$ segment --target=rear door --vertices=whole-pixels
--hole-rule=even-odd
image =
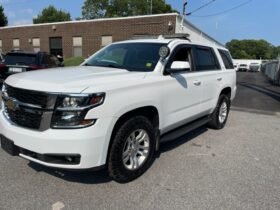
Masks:
[[[196,70],[201,73],[201,79],[203,90],[202,89],[201,111],[204,114],[210,114],[213,110],[213,109],[216,105],[219,94],[223,80],[222,72],[221,67],[219,63],[219,61],[213,48],[209,47],[201,46],[195,46],[195,60]]]

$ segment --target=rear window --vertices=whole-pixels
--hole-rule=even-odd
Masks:
[[[226,69],[233,69],[234,67],[232,60],[232,59],[229,52],[225,50],[219,50],[219,52],[221,56]]]
[[[3,62],[7,65],[36,65],[37,63],[37,56],[32,54],[7,54],[5,58],[5,62]]]
[[[216,70],[220,69],[220,67],[218,63],[217,59],[212,49],[211,48],[197,47],[196,50],[196,69],[199,70]]]

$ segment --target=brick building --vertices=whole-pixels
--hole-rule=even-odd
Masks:
[[[104,46],[112,42],[120,41],[130,39],[136,36],[143,35],[154,35],[183,33],[189,33],[192,40],[199,41],[205,41],[219,43],[186,20],[182,24],[181,17],[176,13],[172,13],[168,14],[153,15],[117,18],[113,18],[90,20],[75,21],[21,26],[12,26],[0,28],[0,51],[7,52],[13,50],[36,51],[42,51],[49,52],[53,54],[62,54],[66,58],[80,56],[86,57],[92,54]]]

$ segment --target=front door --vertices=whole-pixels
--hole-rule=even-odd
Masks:
[[[200,117],[201,109],[202,91],[201,72],[194,72],[193,51],[193,47],[186,45],[180,45],[172,52],[174,52],[167,64],[166,68],[170,68],[171,64],[175,61],[186,61],[190,62],[191,68],[181,72],[170,75],[168,74],[163,77],[162,89],[163,88],[166,96],[163,100],[163,109],[165,113],[163,123],[163,132],[167,132],[179,126],[189,122],[195,119]]]

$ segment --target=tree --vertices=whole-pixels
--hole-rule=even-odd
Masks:
[[[233,58],[240,59],[273,59],[274,57],[275,50],[274,49],[275,47],[266,41],[264,40],[232,40],[226,44],[227,47],[230,51],[233,57]]]
[[[280,46],[276,46],[278,47],[274,47],[273,52],[273,58],[279,58],[280,56]]]
[[[44,23],[61,22],[66,21],[71,21],[71,16],[69,12],[67,12],[60,10],[56,9],[54,6],[50,5],[50,6],[42,10],[42,11],[37,17],[33,19],[33,23],[35,24]]]
[[[0,6],[0,27],[3,27],[8,25],[8,20],[6,15],[5,15],[3,6]]]
[[[144,15],[152,13],[153,14],[158,14],[172,12],[177,12],[168,4],[166,4],[165,0],[108,0],[86,0],[82,8],[82,15],[84,19],[92,19],[108,17],[123,17],[140,15]],[[151,2],[152,4],[152,11],[151,10]]]

